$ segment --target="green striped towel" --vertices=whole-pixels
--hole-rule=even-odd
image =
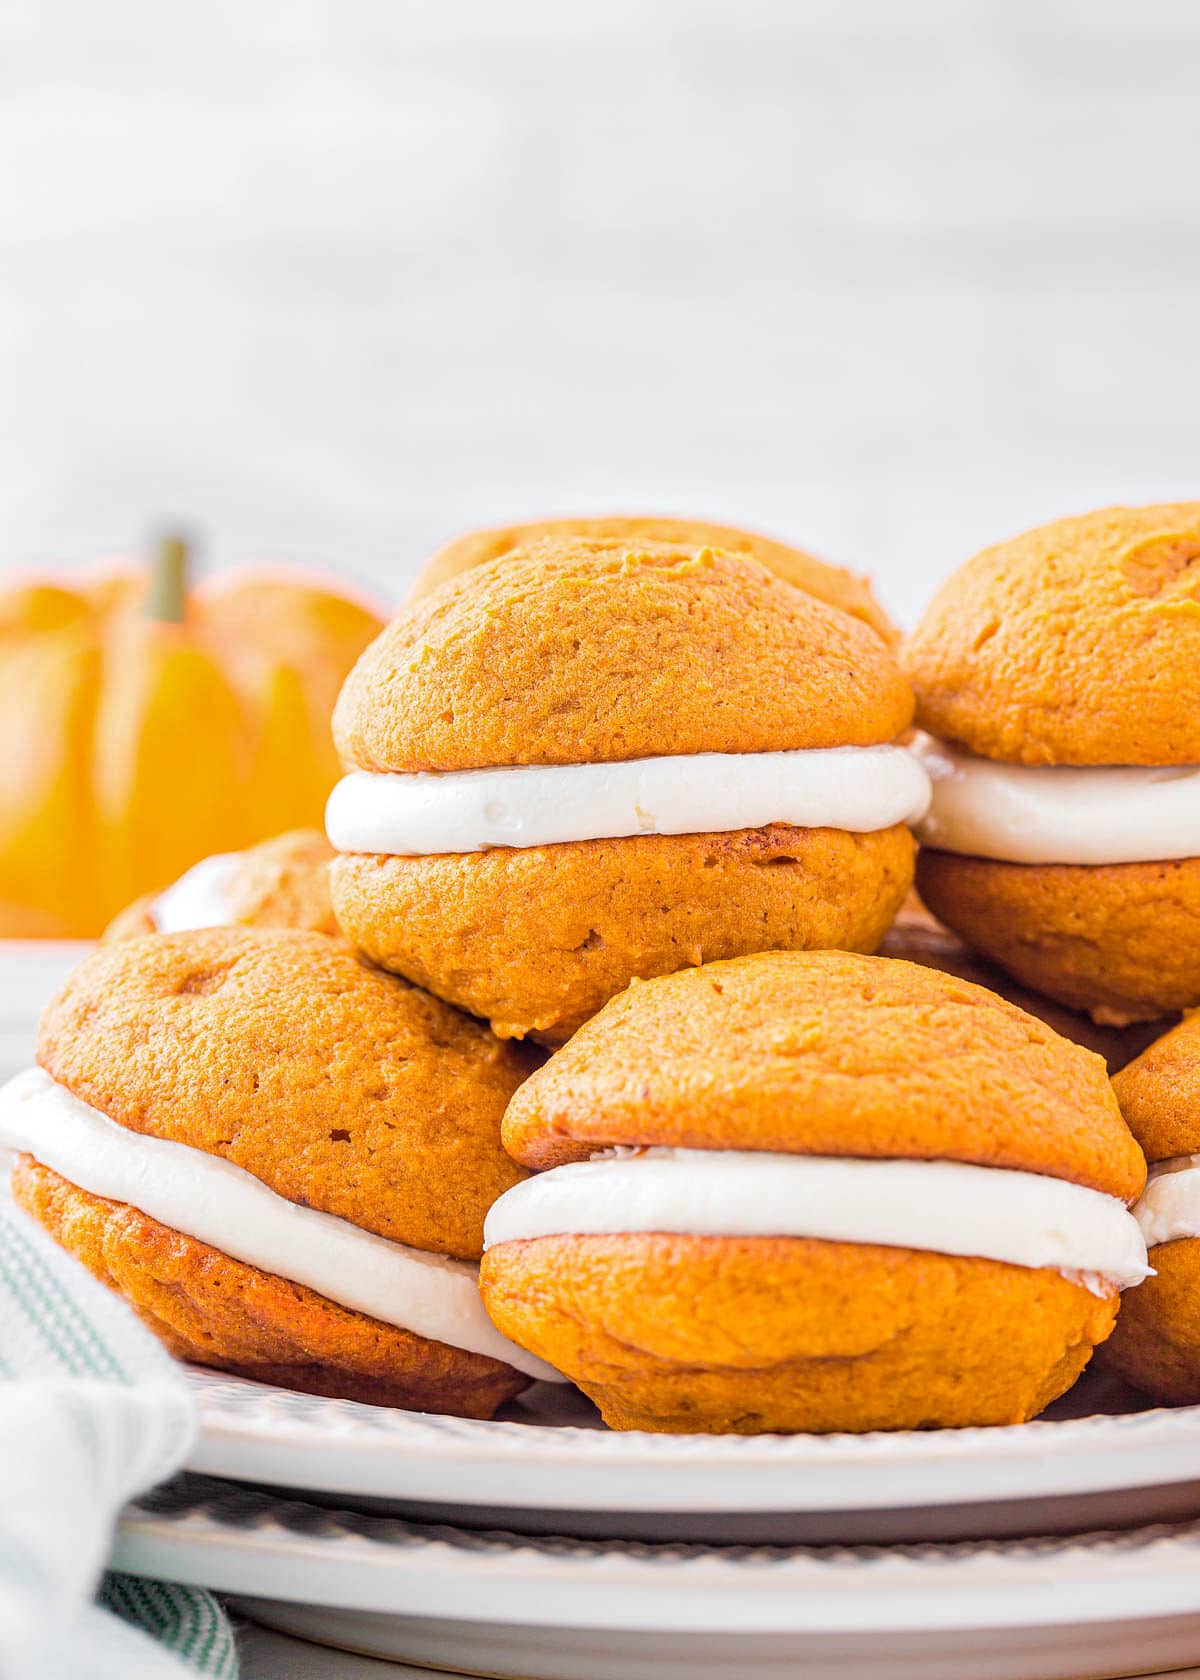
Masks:
[[[103,1572],[114,1522],[124,1503],[174,1473],[186,1456],[195,1429],[192,1402],[180,1369],[116,1296],[99,1284],[13,1205],[0,1194],[0,1673],[7,1680],[180,1680],[197,1675],[236,1680],[237,1660],[230,1624],[217,1601],[205,1591]]]

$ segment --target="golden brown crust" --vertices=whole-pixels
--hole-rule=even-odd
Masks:
[[[505,1104],[529,1068],[528,1058],[436,999],[362,964],[347,947],[320,934],[277,930],[215,929],[103,945],[80,965],[42,1017],[36,1058],[51,1077],[128,1129],[188,1144],[235,1162],[285,1197],[414,1247],[470,1258],[480,1253],[483,1217],[496,1196],[523,1176],[499,1147],[499,1124]]]
[[[921,848],[917,864],[917,883],[922,896],[939,919],[1021,982],[1103,1022],[1117,1024],[1156,1019],[1200,1003],[1200,859],[1098,866],[1014,864]]]
[[[19,1158],[12,1181],[16,1200],[101,1281],[121,1294],[176,1357],[258,1380],[321,1395],[478,1418],[490,1417],[499,1405],[528,1385],[528,1379],[499,1361],[433,1341],[340,1306],[309,1289],[247,1265],[155,1221],[129,1205],[93,1196],[25,1156]]]
[[[1103,1353],[1103,1364],[1135,1387],[1164,1404],[1189,1405],[1200,1403],[1200,1240],[1187,1238],[1152,1247],[1149,1257],[1156,1274],[1124,1294],[1114,1337]]]
[[[328,872],[334,852],[324,835],[316,830],[300,828],[275,837],[241,852],[239,865],[228,886],[229,902],[227,925],[294,928],[337,936],[339,932],[330,899]],[[107,941],[138,936],[157,931],[154,910],[158,895],[148,894],[132,903],[111,922],[102,937]]]
[[[922,728],[991,758],[1034,764],[1175,764],[1200,762],[1200,502],[1132,508],[1111,508],[1046,525],[978,554],[944,584],[904,649],[903,662],[914,686]]]
[[[1152,1162],[1200,1152],[1200,1013],[1196,1012],[1154,1042],[1114,1080],[1114,1089],[1125,1118],[1147,1157]]]
[[[1055,1272],[909,1250],[798,1239],[643,1235],[563,1236],[500,1244],[483,1257],[480,1284],[490,1316],[510,1339],[552,1361],[596,1401],[610,1427],[679,1432],[831,1431],[1012,1424],[1031,1418],[1071,1384],[1117,1315],[1116,1291],[1101,1299]]]
[[[558,538],[478,568],[402,612],[363,654],[342,690],[333,719],[339,751],[348,762],[371,771],[463,770],[479,767],[623,760],[666,753],[748,752],[889,742],[911,721],[912,697],[889,650],[866,626],[774,577],[755,561],[704,549]]]
[[[560,1042],[631,980],[765,947],[842,947],[874,949],[911,882],[913,844],[904,826],[864,835],[772,825],[768,828],[707,835],[651,836],[423,858],[344,856],[332,865],[333,893],[341,926],[371,959],[492,1022],[497,1033]]]
[[[898,643],[899,633],[875,598],[870,581],[781,542],[743,529],[704,521],[645,515],[559,518],[470,531],[437,551],[420,571],[409,593],[409,601],[420,600],[451,578],[542,539],[567,537],[624,539],[636,543],[661,542],[722,549],[727,553],[749,555],[790,584],[866,623],[891,645]]]
[[[824,951],[764,953],[690,970],[633,987],[613,1000],[522,1086],[508,1106],[502,1135],[509,1152],[529,1167],[546,1168],[617,1145],[751,1149],[814,1154],[948,1159],[1059,1176],[1132,1201],[1144,1187],[1145,1163],[1119,1112],[1102,1061],[986,990],[942,973],[891,959]]]
[[[879,955],[893,957],[946,972],[984,987],[1046,1023],[1053,1031],[1103,1057],[1111,1076],[1138,1056],[1172,1020],[1136,1023],[1123,1026],[1099,1024],[1084,1012],[1068,1008],[1017,982],[936,921],[913,893],[879,946]]]

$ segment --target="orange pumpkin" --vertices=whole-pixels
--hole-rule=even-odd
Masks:
[[[383,625],[372,611],[315,583],[271,574],[218,578],[188,595],[186,545],[173,538],[163,543],[150,579],[122,571],[71,587],[50,582],[18,583],[0,592],[0,937],[92,937],[135,896],[163,887],[206,854],[243,848],[284,829],[321,824],[325,799],[340,771],[328,724],[334,699],[352,663]]]

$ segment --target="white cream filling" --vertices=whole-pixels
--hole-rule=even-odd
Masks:
[[[943,1161],[850,1159],[739,1151],[654,1148],[614,1153],[539,1174],[504,1193],[492,1207],[485,1223],[485,1249],[512,1240],[563,1234],[670,1233],[723,1236],[786,1236],[900,1247],[994,1260],[1029,1268],[1052,1268],[1093,1288],[1133,1286],[1149,1275],[1145,1245],[1136,1220],[1120,1199],[1059,1179],[1033,1173]]]
[[[477,1265],[415,1249],[368,1232],[343,1219],[289,1202],[241,1167],[194,1147],[129,1131],[71,1093],[37,1067],[0,1086],[0,1147],[27,1154],[87,1192],[134,1206],[153,1219],[245,1263],[311,1289],[342,1306],[453,1347],[500,1360],[533,1378],[563,1381],[553,1369],[507,1340],[487,1318],[478,1289]]]
[[[662,756],[620,762],[517,767],[436,773],[351,773],[335,786],[325,811],[328,837],[337,851],[398,855],[475,852],[496,847],[520,848],[607,838],[734,831],[779,822],[801,827],[832,827],[865,834],[919,818],[929,801],[929,777],[905,747],[881,745],[759,753]]]
[[[1134,1211],[1148,1248],[1180,1238],[1200,1237],[1200,1153],[1171,1159],[1151,1165],[1146,1188]]]
[[[241,853],[214,854],[198,862],[161,894],[150,907],[150,914],[158,931],[169,933],[227,925],[231,919],[232,907],[230,887],[242,860]]]
[[[932,778],[932,800],[916,831],[924,846],[1015,863],[1103,865],[1200,857],[1200,765],[1168,767],[1108,766],[1095,767],[1027,766],[992,761],[959,750],[925,736],[913,746]]]

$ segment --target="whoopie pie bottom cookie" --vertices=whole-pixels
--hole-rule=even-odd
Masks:
[[[1103,1350],[1103,1365],[1136,1388],[1164,1404],[1200,1405],[1200,1236],[1151,1243],[1147,1255],[1154,1274],[1125,1297],[1115,1333]]]
[[[1014,863],[922,847],[915,876],[921,897],[940,920],[1022,983],[1070,1007],[1089,1012],[1098,1022],[1119,1025],[1166,1016],[1200,1002],[1200,858],[1102,865]]]
[[[16,1162],[12,1182],[13,1198],[98,1279],[121,1293],[148,1327],[180,1359],[289,1389],[388,1406],[485,1418],[529,1385],[530,1377],[493,1358],[454,1347],[347,1308],[313,1290],[238,1261],[143,1214],[133,1206],[90,1195],[25,1155]]]
[[[911,887],[915,846],[908,828],[900,824],[869,833],[775,824],[762,828],[723,833],[641,836],[424,857],[345,855],[332,864],[333,901],[343,930],[371,961],[490,1021],[497,1034],[560,1044],[634,976],[646,978],[759,949],[824,948],[873,951]]]
[[[1117,1320],[1117,1290],[1095,1292],[1050,1270],[892,1247],[775,1237],[725,1237],[646,1233],[553,1237],[502,1243],[484,1256],[480,1280],[489,1314],[506,1335],[562,1368],[595,1401],[610,1428],[662,1431],[731,1433],[858,1431],[1022,1422],[1070,1387]]]

